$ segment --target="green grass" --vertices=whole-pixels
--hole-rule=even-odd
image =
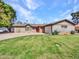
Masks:
[[[79,59],[79,36],[78,35],[74,35],[62,36],[53,36],[49,35],[51,36],[47,35],[37,35],[35,36],[27,36],[14,38],[2,41],[0,41],[0,59]]]

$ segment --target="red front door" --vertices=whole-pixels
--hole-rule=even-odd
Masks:
[[[39,32],[39,27],[37,27],[36,30],[36,32]]]

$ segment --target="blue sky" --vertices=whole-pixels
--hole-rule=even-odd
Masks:
[[[45,23],[43,24],[49,23],[60,20],[65,19],[69,19],[70,20],[72,18],[70,14],[73,12],[79,11],[79,0],[4,0],[7,4],[11,5],[16,11],[17,19],[17,21],[27,22],[28,19],[28,23],[32,23],[36,24],[40,23],[38,24],[42,24]]]

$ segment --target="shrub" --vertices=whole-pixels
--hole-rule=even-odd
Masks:
[[[52,32],[52,35],[54,35],[54,32]]]
[[[55,30],[56,31],[52,32],[52,35],[58,35],[59,32]]]
[[[69,33],[74,34],[75,34],[75,31],[72,31]]]
[[[77,33],[79,33],[79,30],[76,30]]]

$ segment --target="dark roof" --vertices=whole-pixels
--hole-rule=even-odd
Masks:
[[[73,25],[74,25],[76,24],[71,21],[66,19],[63,19],[65,20],[61,20],[53,23],[51,23],[44,26],[54,25],[61,22],[66,21],[72,24]]]
[[[43,27],[45,25],[43,24],[13,24],[13,27],[23,27],[27,26],[38,27],[38,26]]]
[[[15,27],[19,26],[17,27],[22,27],[26,25],[24,24],[14,24],[11,26]]]
[[[41,27],[45,25],[43,24],[30,24],[35,27],[40,26]]]

